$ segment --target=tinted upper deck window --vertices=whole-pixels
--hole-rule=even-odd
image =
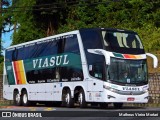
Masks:
[[[85,50],[88,49],[103,49],[101,35],[99,31],[95,30],[81,30],[80,32],[82,39],[83,45]]]
[[[139,37],[136,32],[121,31],[111,30],[113,31],[102,30],[101,33],[105,50],[112,52],[122,53],[127,54],[144,54],[144,49],[141,41]]]

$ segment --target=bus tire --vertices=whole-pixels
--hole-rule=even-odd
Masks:
[[[22,99],[18,91],[14,91],[13,98],[14,103],[17,107],[18,106],[22,105]]]
[[[79,92],[78,96],[78,100],[80,108],[85,108],[87,105],[85,98],[85,94],[83,89],[82,88]]]
[[[68,108],[74,107],[74,101],[72,97],[71,99],[71,92],[68,88],[67,90],[64,90],[62,94],[63,98],[62,96],[62,105],[66,107],[70,107]]]
[[[121,109],[123,107],[123,103],[114,103],[114,108],[117,109]]]
[[[27,91],[23,91],[22,94],[22,105],[25,106],[29,106],[30,105],[30,101],[28,100],[28,96]]]

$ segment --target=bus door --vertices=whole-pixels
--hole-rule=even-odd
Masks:
[[[103,77],[104,77],[102,64],[96,63],[97,64],[89,65],[89,72],[91,76],[88,80],[88,89],[89,93],[88,97],[89,95],[89,100],[94,101],[100,101],[102,100],[103,84]],[[91,96],[93,97],[90,97]]]

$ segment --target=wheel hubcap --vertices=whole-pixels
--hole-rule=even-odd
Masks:
[[[16,94],[16,102],[19,103],[20,101],[20,95],[18,94]]]
[[[83,100],[82,93],[80,93],[78,97],[78,100],[81,105],[82,102],[82,98]]]
[[[69,97],[70,99],[69,93],[67,93],[65,99],[65,100],[68,105],[69,101]]]
[[[23,102],[26,103],[27,103],[27,101],[28,99],[26,94],[24,94],[23,97]]]

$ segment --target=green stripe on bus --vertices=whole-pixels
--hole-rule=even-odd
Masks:
[[[7,77],[9,85],[15,85],[15,80],[13,70],[12,63],[10,62],[5,62],[6,69],[7,75]]]
[[[54,68],[58,66],[59,67],[68,67],[66,66],[70,67],[82,69],[82,67],[80,55],[72,53],[66,53],[62,54],[54,55],[39,57],[37,58],[24,60],[24,65],[26,73],[28,71],[35,70],[46,69],[50,68]]]
[[[120,58],[124,58],[122,54],[116,53],[113,52],[114,56]]]

